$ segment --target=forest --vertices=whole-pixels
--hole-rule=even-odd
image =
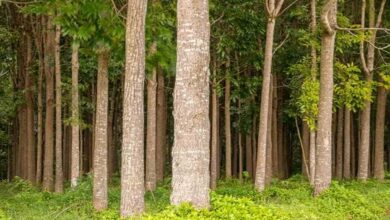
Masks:
[[[390,219],[390,105],[387,101],[390,88],[390,0],[39,0],[0,0],[0,219],[365,219]]]

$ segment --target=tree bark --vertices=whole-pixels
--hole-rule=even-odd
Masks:
[[[178,205],[183,202],[188,202],[197,208],[208,208],[210,205],[209,190],[210,180],[210,132],[209,109],[209,81],[210,43],[210,30],[208,0],[197,1],[187,0],[179,0],[177,8],[178,15],[177,54],[177,68],[174,95],[174,144],[172,152],[173,159],[172,176],[172,187],[171,204]]]
[[[272,111],[273,105],[273,87],[271,83],[270,87],[270,92],[268,116],[267,135],[267,140],[266,159],[266,172],[265,181],[266,185],[269,185],[271,183],[272,179],[272,174],[273,176],[272,169],[272,163],[273,165],[272,156],[272,142],[273,144],[272,135],[272,122],[273,114],[272,116],[273,110]],[[273,81],[273,77],[271,74],[271,82]]]
[[[310,182],[313,187],[314,185],[315,179],[315,175],[316,169],[315,171],[316,163],[316,132],[314,131],[310,131],[310,157],[309,162]]]
[[[231,83],[229,77],[227,77],[225,81],[225,98],[224,103],[225,123],[225,149],[226,159],[225,170],[226,175],[227,179],[232,177],[232,153],[231,132],[231,119],[230,110],[231,96],[230,98],[231,90]]]
[[[213,75],[214,73],[213,85],[211,85],[212,89],[211,102],[211,129],[212,127],[211,136],[211,145],[210,174],[210,180],[211,178],[210,184],[210,188],[214,190],[217,186],[218,174],[218,151],[219,153],[218,144],[218,140],[219,134],[218,125],[219,121],[218,114],[218,100],[216,86],[217,81],[216,80],[216,66],[214,62],[214,68]]]
[[[72,142],[71,147],[71,187],[76,187],[78,179],[80,175],[80,156],[79,135],[80,131],[79,126],[79,95],[78,86],[79,64],[79,45],[77,42],[73,42],[72,49],[72,91],[71,112],[72,116],[71,133],[71,138]]]
[[[126,29],[126,66],[124,82],[123,115],[123,121],[122,156],[121,179],[121,217],[127,217],[140,214],[144,209],[144,115],[144,90],[145,68],[145,21],[147,5],[147,0],[139,0],[135,1],[128,1],[128,5]]]
[[[166,146],[167,124],[167,108],[165,90],[165,83],[163,71],[159,69],[157,71],[157,108],[156,131],[157,129],[156,138],[156,177],[157,181],[162,181],[164,177],[165,153]]]
[[[350,111],[347,106],[345,106],[344,117],[344,149],[343,168],[343,177],[346,179],[350,179],[351,177],[351,115]]]
[[[28,163],[27,180],[31,183],[35,182],[36,167],[35,153],[34,119],[34,93],[33,78],[30,69],[32,65],[32,43],[31,36],[27,34],[26,37],[26,78],[25,82],[26,92],[26,97],[27,129],[27,165]]]
[[[257,160],[255,182],[255,186],[259,191],[263,191],[265,187],[266,183],[266,175],[267,141],[267,136],[269,113],[268,115],[269,107],[271,76],[272,61],[273,51],[273,43],[275,24],[275,17],[269,17],[267,25],[266,42],[264,58],[264,63],[263,76],[261,98],[260,114],[259,119],[259,126],[257,154]]]
[[[146,190],[151,191],[155,190],[156,186],[156,112],[156,97],[157,93],[156,89],[157,85],[156,78],[156,68],[154,68],[151,77],[147,81],[147,126],[146,149],[146,174],[145,178],[146,184]],[[152,45],[154,48],[150,49],[156,51],[156,45]]]
[[[337,137],[336,156],[336,178],[340,180],[342,179],[343,173],[342,174],[343,168],[343,141],[344,141],[343,137],[344,131],[343,127],[344,123],[344,109],[343,107],[338,110],[337,125]]]
[[[327,0],[324,5],[321,14],[321,23],[324,29],[322,36],[321,50],[320,77],[320,90],[318,122],[318,127],[316,141],[317,146],[316,153],[316,169],[315,176],[314,195],[317,195],[329,187],[332,175],[331,163],[332,161],[331,156],[332,142],[331,138],[332,126],[332,113],[333,91],[333,64],[336,32],[334,28],[336,23],[337,3],[335,0]]]
[[[46,109],[45,132],[45,141],[44,158],[43,181],[43,189],[46,191],[53,191],[54,176],[53,178],[54,164],[54,118],[54,65],[55,53],[54,49],[55,33],[54,27],[52,22],[53,18],[49,16],[47,20],[47,32],[45,42],[45,65],[46,87]]]
[[[37,145],[36,150],[37,154],[36,161],[36,183],[37,185],[41,183],[42,179],[42,152],[43,124],[43,105],[42,90],[42,86],[44,71],[44,54],[43,49],[41,49],[39,55],[39,63],[38,84],[37,105],[38,110],[37,117]],[[42,47],[42,41],[40,41],[36,44]]]
[[[109,91],[108,79],[109,53],[108,49],[103,49],[98,55],[98,65],[97,88],[96,114],[95,133],[96,135],[95,140],[95,147],[93,159],[93,204],[94,208],[99,211],[108,208],[108,181],[107,176],[108,172],[107,168],[108,148],[107,142],[108,102],[108,89]]]
[[[378,179],[379,180],[383,180],[384,178],[384,139],[385,121],[386,117],[385,116],[386,112],[387,92],[384,87],[380,86],[379,86],[378,90],[377,101],[376,123],[375,134],[375,138],[374,171],[374,178]]]
[[[246,154],[246,159],[245,157],[246,165],[246,170],[251,178],[253,177],[253,161],[252,138],[251,132],[248,134],[247,134],[245,138],[246,146],[245,150]]]
[[[306,166],[307,165],[309,164],[310,150],[310,130],[308,124],[304,121],[302,121],[302,143],[303,147],[302,158],[301,166],[302,172],[303,175],[309,178],[307,171],[308,170]]]
[[[61,76],[61,69],[60,54],[61,52],[60,47],[61,29],[59,25],[56,25],[55,38],[55,71],[56,103],[56,113],[55,130],[56,128],[55,137],[55,162],[56,160],[55,167],[55,192],[59,193],[63,193],[63,181],[64,181],[63,177],[62,146],[62,99]]]

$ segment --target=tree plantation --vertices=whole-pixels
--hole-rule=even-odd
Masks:
[[[0,219],[318,219],[390,219],[390,107],[387,101],[390,84],[390,0],[384,0],[63,0],[0,0]]]

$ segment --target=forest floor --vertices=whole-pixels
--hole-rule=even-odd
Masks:
[[[146,212],[141,218],[146,219],[333,219],[390,219],[390,174],[383,183],[371,180],[364,183],[354,181],[332,182],[331,189],[316,198],[312,198],[312,189],[303,177],[298,175],[284,181],[275,181],[262,193],[256,192],[249,181],[241,183],[236,180],[221,181],[217,190],[211,193],[212,209],[196,211],[189,204],[184,204],[179,207],[169,207],[170,186],[170,179],[162,183],[155,192],[146,194]],[[99,213],[94,211],[91,200],[92,183],[90,177],[86,177],[74,191],[68,187],[63,195],[43,192],[21,180],[17,180],[12,183],[0,183],[0,219],[119,219],[119,210],[120,196],[119,179],[115,178],[110,186],[109,195],[109,209]]]

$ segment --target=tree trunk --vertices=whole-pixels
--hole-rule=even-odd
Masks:
[[[48,17],[47,24],[47,31],[45,43],[45,65],[46,87],[46,109],[45,132],[45,145],[44,158],[43,181],[43,189],[47,191],[53,191],[54,176],[53,178],[54,152],[54,94],[54,58],[55,54],[54,47],[55,34],[54,27],[52,21],[53,17]]]
[[[56,115],[55,130],[56,128],[55,137],[55,162],[56,160],[55,167],[55,192],[59,193],[63,193],[63,181],[64,181],[63,177],[62,146],[62,99],[61,76],[61,70],[60,55],[61,51],[60,50],[60,46],[61,30],[59,25],[56,25],[55,40],[55,71],[56,103]]]
[[[351,177],[351,115],[350,111],[347,106],[345,106],[344,119],[344,151],[343,170],[343,177],[346,179],[350,179]]]
[[[138,0],[136,1],[128,1],[128,5],[126,29],[126,68],[124,82],[123,115],[122,159],[121,176],[121,217],[127,217],[140,214],[144,209],[144,115],[144,90],[145,68],[145,21],[147,5],[147,0]]]
[[[43,107],[42,90],[42,86],[44,71],[44,56],[42,48],[39,54],[39,65],[38,82],[37,107],[38,105],[37,122],[37,145],[36,149],[37,153],[36,162],[36,184],[40,184],[42,180],[42,152],[43,124]],[[40,44],[38,43],[36,44],[40,45],[43,43],[41,41]]]
[[[318,195],[324,190],[328,188],[330,184],[332,175],[331,163],[332,161],[331,157],[332,143],[331,137],[332,127],[332,113],[333,91],[333,66],[335,42],[336,31],[334,29],[336,23],[337,3],[335,0],[327,0],[324,5],[321,14],[321,22],[325,30],[322,35],[320,73],[320,90],[318,122],[318,127],[316,141],[317,146],[316,153],[316,167],[315,178],[314,195]]]
[[[315,161],[316,153],[316,132],[314,131],[310,131],[310,157],[309,162],[310,182],[312,186],[314,186],[315,178],[315,169],[316,159]]]
[[[27,178],[30,183],[35,183],[35,171],[36,173],[35,165],[36,167],[35,153],[34,118],[34,93],[33,78],[30,69],[32,65],[32,43],[30,35],[27,34],[26,37],[26,71],[25,69],[26,75],[25,85],[26,89],[26,100],[27,122],[27,161],[28,167]]]
[[[225,124],[225,146],[226,160],[225,169],[227,179],[232,177],[232,153],[231,132],[231,119],[230,110],[231,96],[230,98],[231,90],[231,83],[229,77],[227,77],[225,81],[225,98],[224,102]]]
[[[268,122],[269,116],[268,112],[270,108],[269,107],[270,92],[271,80],[272,58],[273,54],[273,43],[275,24],[275,18],[269,17],[267,25],[266,42],[264,58],[264,63],[263,76],[261,98],[260,114],[259,118],[260,122],[259,122],[258,145],[257,160],[255,182],[255,186],[259,191],[263,191],[265,187],[266,181],[266,172],[267,144]],[[275,9],[270,9],[273,11]]]
[[[210,204],[209,192],[210,178],[209,166],[210,160],[210,132],[209,109],[209,85],[210,35],[210,30],[208,1],[179,0],[177,8],[178,25],[177,44],[177,67],[174,97],[174,144],[172,152],[173,159],[172,174],[172,187],[171,204],[178,205],[183,202],[188,202],[197,208],[208,208]]]
[[[245,157],[246,165],[246,170],[251,178],[253,177],[253,160],[252,143],[252,136],[250,131],[249,135],[248,133],[245,138],[246,146],[245,150],[246,154],[246,159]]]
[[[310,130],[308,124],[304,121],[302,121],[302,143],[303,147],[302,158],[301,166],[302,172],[303,175],[309,178],[309,176],[307,173],[308,168],[305,166],[309,164],[310,148]]]
[[[357,142],[356,137],[358,137],[358,135],[356,135],[355,126],[355,121],[353,117],[353,115],[351,115],[351,150],[351,178],[355,177],[357,172],[356,171],[356,150]]]
[[[279,164],[278,159],[279,161],[278,154],[278,139],[277,135],[278,130],[277,125],[278,127],[278,96],[277,89],[278,91],[277,80],[278,76],[274,76],[273,79],[273,92],[272,119],[272,127],[271,125],[272,133],[272,176],[274,177],[278,177],[278,172],[279,168],[278,167]]]
[[[216,66],[214,62],[214,70],[213,72],[214,76],[212,88],[211,103],[211,129],[212,127],[211,136],[211,145],[210,172],[210,180],[211,178],[210,184],[210,188],[214,190],[217,186],[218,174],[218,150],[219,152],[218,145],[218,140],[219,134],[218,125],[219,121],[218,114],[218,100],[216,86]]]
[[[343,107],[338,110],[337,125],[337,137],[336,156],[336,178],[340,180],[341,180],[343,175],[342,170],[343,172],[343,140],[344,142],[343,135],[344,131],[343,127],[344,123],[344,109]]]
[[[158,69],[157,72],[157,79],[158,83],[157,88],[157,108],[156,131],[157,129],[156,138],[156,175],[157,181],[162,181],[164,177],[165,153],[166,146],[167,124],[167,108],[165,90],[164,74],[163,74],[162,70]]]
[[[146,190],[150,191],[154,191],[156,187],[156,93],[157,93],[156,89],[157,85],[156,78],[156,68],[154,68],[151,77],[147,81],[147,126],[146,149],[146,167],[145,182]],[[153,44],[151,51],[156,50],[156,44]]]
[[[71,111],[72,117],[71,132],[72,130],[71,137],[72,142],[71,147],[71,187],[76,187],[78,179],[80,175],[80,156],[79,135],[80,131],[79,126],[80,121],[79,114],[79,95],[78,86],[79,64],[79,44],[73,41],[72,50],[72,92]]]
[[[272,179],[272,163],[273,165],[272,156],[272,142],[273,144],[272,135],[272,120],[273,114],[272,116],[273,110],[272,112],[273,100],[273,87],[271,83],[270,88],[270,92],[268,116],[267,135],[267,140],[266,159],[266,172],[265,181],[266,185],[269,185],[271,183]],[[274,81],[272,80],[273,76],[271,74],[271,82]]]
[[[93,159],[93,204],[95,209],[99,211],[108,208],[108,181],[107,176],[108,172],[107,168],[108,148],[107,142],[108,102],[108,74],[109,52],[106,48],[98,54],[98,65],[97,88],[96,116],[95,131],[96,136],[94,145],[95,147]]]
[[[387,92],[384,87],[380,86],[379,86],[378,90],[377,101],[376,123],[375,134],[375,148],[374,171],[374,178],[378,179],[379,180],[383,180],[384,178],[384,138],[385,120],[387,96]]]

